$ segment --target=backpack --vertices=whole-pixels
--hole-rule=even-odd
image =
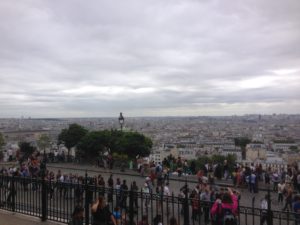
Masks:
[[[223,208],[221,203],[219,203],[218,206],[217,213],[213,216],[212,220],[212,224],[215,225],[238,225],[238,223],[237,219],[234,214],[233,214],[231,209],[227,208]]]
[[[233,214],[231,209],[227,208],[222,208],[222,225],[237,225],[237,219],[234,214]]]

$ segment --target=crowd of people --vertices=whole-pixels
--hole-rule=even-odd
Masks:
[[[50,198],[52,198],[56,188],[62,198],[66,199],[70,198],[74,198],[76,203],[71,222],[74,225],[82,224],[84,215],[83,200],[84,191],[83,186],[84,182],[88,181],[88,185],[97,187],[97,199],[93,191],[86,193],[92,214],[94,225],[107,224],[122,225],[128,223],[126,215],[128,212],[129,189],[135,193],[133,197],[133,205],[136,211],[141,206],[144,210],[140,221],[136,221],[138,225],[145,225],[149,224],[148,211],[151,201],[155,200],[155,206],[158,212],[170,213],[169,207],[166,203],[166,199],[171,199],[171,192],[169,184],[169,176],[172,171],[176,170],[176,175],[180,176],[190,173],[196,173],[198,177],[198,183],[193,189],[185,185],[181,187],[177,197],[180,202],[182,217],[183,219],[185,212],[185,199],[188,198],[188,203],[191,208],[191,219],[195,221],[200,220],[202,214],[204,219],[205,224],[211,223],[216,225],[223,224],[224,220],[232,221],[230,224],[237,224],[237,219],[238,198],[242,196],[237,190],[227,189],[223,189],[214,184],[214,179],[227,179],[231,178],[235,187],[239,188],[246,186],[250,192],[257,193],[259,189],[259,181],[272,186],[274,191],[278,193],[278,203],[282,205],[282,210],[288,210],[295,213],[295,222],[299,224],[300,202],[300,198],[296,193],[299,189],[300,176],[297,167],[288,167],[285,171],[284,169],[272,170],[269,168],[264,171],[260,165],[228,165],[227,160],[222,164],[207,164],[197,172],[194,168],[185,161],[178,158],[171,171],[171,166],[172,162],[165,161],[157,164],[151,162],[149,166],[149,171],[144,183],[140,188],[135,181],[129,187],[126,179],[115,178],[112,173],[106,181],[101,174],[97,176],[87,178],[77,174],[65,173],[59,170],[55,173],[52,171],[46,170],[43,156],[39,152],[35,152],[25,161],[21,162],[19,167],[9,168],[2,168],[0,174],[7,176],[38,178],[42,177],[47,181]],[[261,202],[261,224],[267,223],[267,217],[268,203],[270,196],[266,196]],[[150,224],[157,225],[162,224],[162,214],[158,214]],[[145,173],[143,164],[136,167],[140,173]],[[176,217],[169,219],[168,224],[177,224]],[[27,190],[29,183],[23,183],[25,192]],[[33,184],[30,188],[37,189],[39,185]],[[141,190],[142,196],[138,197],[137,193]],[[229,167],[234,167],[233,171],[229,171]],[[83,184],[81,185],[68,185],[69,184]],[[114,206],[112,211],[109,206]],[[143,197],[143,201],[138,200]]]

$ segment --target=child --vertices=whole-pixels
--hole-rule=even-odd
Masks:
[[[113,213],[113,215],[117,223],[117,225],[120,225],[121,224],[121,220],[122,216],[121,215],[120,208],[119,207],[115,207]]]

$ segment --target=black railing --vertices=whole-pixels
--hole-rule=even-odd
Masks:
[[[120,207],[125,220],[130,224],[135,224],[143,218],[144,214],[148,216],[149,223],[153,224],[153,220],[157,215],[161,215],[162,224],[168,224],[170,217],[175,217],[179,224],[186,225],[205,224],[213,219],[210,214],[211,202],[200,201],[200,199],[190,199],[188,195],[181,197],[171,194],[171,196],[165,196],[162,194],[152,192],[148,193],[142,190],[135,190],[131,187],[127,190],[118,190],[111,188],[106,188],[97,186],[91,183],[92,179],[86,176],[81,182],[75,183],[57,182],[33,178],[6,176],[0,175],[0,208],[2,209],[29,215],[41,218],[42,221],[49,220],[67,223],[71,219],[71,215],[76,205],[81,205],[85,210],[85,225],[91,224],[92,219],[90,208],[92,203],[100,194],[106,197],[110,210],[113,211],[116,206]],[[240,225],[258,225],[263,217],[267,218],[265,224],[271,225],[275,224],[282,225],[294,224],[295,216],[300,216],[288,211],[284,212],[280,211],[271,210],[271,202],[269,198],[269,209],[265,211],[254,207],[254,203],[255,199],[253,198],[251,207],[247,207],[239,205],[237,219]],[[199,207],[195,207],[195,200]]]

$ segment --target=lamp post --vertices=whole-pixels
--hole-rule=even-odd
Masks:
[[[121,129],[121,131],[122,131],[125,119],[124,118],[122,114],[122,112],[120,112],[120,114],[119,118],[118,118]]]

